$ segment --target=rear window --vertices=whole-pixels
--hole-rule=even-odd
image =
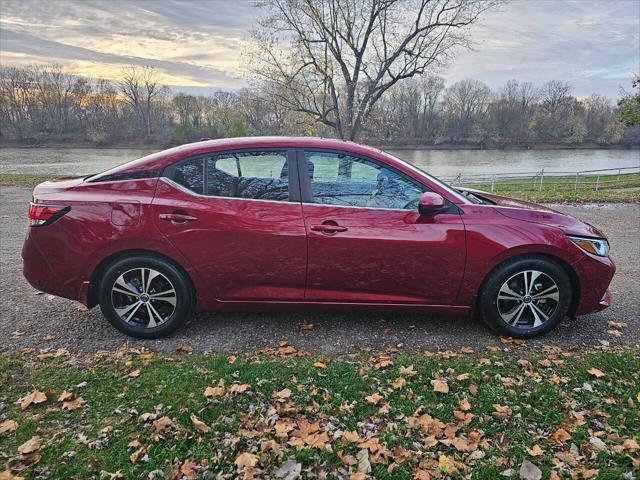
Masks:
[[[174,167],[170,177],[177,183],[197,194],[222,197],[282,201],[287,201],[289,197],[289,181],[287,157],[286,151],[252,151],[226,153],[190,159],[182,162]]]

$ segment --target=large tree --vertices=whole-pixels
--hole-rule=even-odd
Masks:
[[[640,125],[640,75],[636,75],[632,81],[632,85],[636,92],[625,93],[624,97],[619,100],[618,104],[620,108],[619,113],[620,118],[626,127],[630,127]]]
[[[253,58],[252,70],[269,88],[271,93],[290,109],[310,115],[317,121],[334,129],[342,139],[356,140],[369,113],[385,92],[401,81],[428,72],[431,67],[444,64],[451,59],[456,47],[468,45],[469,28],[483,12],[503,2],[503,0],[258,0],[258,5],[269,11],[255,34],[256,46]]]

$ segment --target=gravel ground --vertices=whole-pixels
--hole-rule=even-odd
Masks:
[[[20,252],[26,228],[25,213],[31,190],[5,187],[0,192],[0,351],[16,352],[26,347],[43,349],[65,347],[74,352],[93,352],[115,349],[124,345],[143,346],[159,351],[173,351],[179,344],[188,343],[197,351],[229,353],[251,353],[268,346],[273,348],[284,339],[297,348],[313,353],[329,356],[355,352],[367,346],[377,350],[395,347],[408,352],[442,349],[453,350],[466,345],[478,349],[499,343],[498,338],[481,323],[465,318],[384,313],[259,312],[245,313],[200,313],[196,319],[169,338],[143,341],[132,339],[118,332],[102,316],[98,308],[83,312],[74,302],[44,294],[39,294],[23,279]],[[557,345],[567,349],[600,346],[604,340],[613,345],[640,345],[640,204],[607,204],[578,206],[556,205],[555,208],[585,220],[601,228],[608,234],[618,269],[611,288],[614,298],[613,306],[602,312],[581,317],[575,321],[567,319],[559,328],[544,337],[526,342],[529,348],[545,345]],[[629,323],[621,336],[609,334],[608,321]],[[315,328],[308,330],[299,329],[304,322],[316,324]]]

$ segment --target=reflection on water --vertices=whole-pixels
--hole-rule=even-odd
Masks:
[[[601,150],[593,149],[559,150],[414,150],[388,150],[393,154],[436,176],[452,177],[460,173],[467,175],[516,172],[535,172],[543,168],[547,171],[575,171],[607,168],[636,167],[640,166],[640,150]],[[86,175],[103,171],[118,165],[152,153],[158,149],[105,149],[83,148],[0,148],[0,173],[16,173],[49,174],[53,176]]]

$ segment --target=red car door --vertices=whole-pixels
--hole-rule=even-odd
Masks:
[[[153,203],[153,212],[157,225],[167,238],[192,264],[207,284],[215,300],[240,301],[294,300],[303,298],[306,276],[306,236],[299,197],[297,170],[288,168],[290,151],[273,151],[246,151],[206,155],[185,160],[169,168],[159,183]]]
[[[337,302],[403,303],[439,305],[453,305],[464,273],[465,257],[465,231],[458,209],[452,204],[440,213],[432,215],[420,215],[417,210],[418,199],[427,188],[382,162],[334,152],[307,151],[298,155],[303,195],[303,210],[308,238],[308,265],[306,299],[311,300]]]

